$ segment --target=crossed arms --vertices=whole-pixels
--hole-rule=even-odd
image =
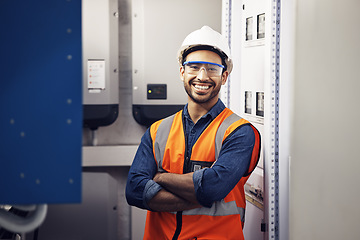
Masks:
[[[148,203],[148,205],[152,210],[157,211],[162,211],[171,212],[187,210],[199,207],[201,207],[196,198],[193,180],[193,173],[184,174],[162,173],[157,173],[154,177],[154,181],[162,186],[164,189],[160,190]]]
[[[156,211],[167,211],[171,212],[187,210],[199,207],[211,207],[212,203],[223,199],[231,191],[248,169],[251,157],[254,141],[254,135],[251,127],[243,126],[224,142],[217,161],[211,168],[198,170],[193,173],[182,174],[168,173],[159,173],[153,154],[151,138],[148,130],[143,137],[129,172],[126,188],[126,198],[129,204],[141,208]]]

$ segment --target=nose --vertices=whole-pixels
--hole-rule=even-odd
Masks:
[[[197,77],[199,80],[208,79],[208,76],[205,68],[203,66],[199,71],[198,75],[197,76]]]

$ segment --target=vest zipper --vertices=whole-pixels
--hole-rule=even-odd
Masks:
[[[172,240],[177,240],[180,234],[182,226],[182,211],[178,211],[180,212],[177,212],[176,217],[177,226],[173,237]]]
[[[188,155],[188,137],[186,133],[185,122],[185,116],[183,115],[182,121],[183,125],[183,129],[185,142],[185,146],[184,161],[183,172],[184,174],[190,172],[189,167],[190,163],[190,159]]]
[[[190,160],[188,156],[187,155],[187,138],[185,126],[185,121],[184,112],[182,115],[183,132],[184,132],[185,145],[184,162],[183,173],[186,173],[189,163],[188,163]],[[182,227],[182,211],[178,211],[176,215],[176,229],[174,234],[172,240],[177,240],[180,234]]]

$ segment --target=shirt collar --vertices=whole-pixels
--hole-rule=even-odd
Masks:
[[[218,99],[217,103],[211,108],[209,112],[208,112],[200,118],[208,118],[206,117],[210,116],[212,120],[213,119],[221,113],[225,108],[225,106],[223,102],[219,99]],[[183,112],[185,117],[189,119],[190,119],[190,117],[188,111],[188,104],[185,104]]]

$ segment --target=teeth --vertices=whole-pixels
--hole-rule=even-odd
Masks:
[[[201,90],[206,90],[210,88],[210,86],[196,85],[194,87]]]

